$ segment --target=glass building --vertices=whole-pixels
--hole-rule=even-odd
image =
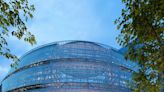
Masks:
[[[20,58],[20,62],[18,64],[17,68],[11,68],[7,76],[3,79],[2,84],[2,92],[20,92],[24,91],[29,92],[131,92],[129,87],[127,81],[131,81],[130,77],[133,70],[134,63],[129,61],[125,61],[123,55],[117,50],[111,47],[98,43],[86,41],[60,41],[62,42],[57,42],[41,46],[30,51]]]

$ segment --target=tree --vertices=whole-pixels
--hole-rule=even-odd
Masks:
[[[29,32],[27,28],[26,23],[28,20],[28,19],[33,17],[32,12],[35,10],[34,5],[30,5],[28,2],[28,0],[0,0],[0,55],[5,57],[14,61],[18,61],[18,60],[17,56],[11,53],[9,48],[8,47],[8,43],[7,38],[11,36],[14,36],[19,39],[22,39],[27,42],[31,44],[32,45],[36,43],[36,41],[34,35]]]
[[[134,92],[159,92],[162,87],[162,79],[164,76],[164,0],[122,0],[122,1],[125,5],[126,6],[122,9],[122,13],[120,17],[114,21],[117,25],[118,30],[121,32],[117,38],[116,38],[118,42],[121,46],[129,48],[125,55],[125,59],[129,59],[137,63],[139,67],[138,71],[133,73],[133,77],[132,77],[134,84],[135,82],[135,87],[133,88]]]

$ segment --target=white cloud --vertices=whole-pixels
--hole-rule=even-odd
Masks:
[[[11,48],[13,53],[19,56],[21,56],[26,52],[35,47],[39,45],[56,41],[65,40],[86,40],[103,43],[108,44],[114,47],[118,48],[120,47],[116,44],[115,37],[117,36],[118,32],[115,31],[115,27],[113,23],[114,19],[118,16],[120,12],[117,12],[121,10],[120,3],[118,0],[33,0],[32,2],[35,4],[36,10],[34,14],[34,18],[28,23],[28,27],[31,32],[34,33],[37,39],[38,44],[34,46],[33,47],[26,43],[18,40],[13,37],[9,38],[10,44],[9,43],[10,47]],[[0,75],[4,75],[7,71],[10,63],[6,63],[4,64],[9,65],[5,67],[2,67],[1,63],[4,62],[9,62],[9,60],[1,60],[0,65]]]
[[[60,40],[92,40],[97,37],[101,34],[101,25],[99,19],[94,15],[92,11],[93,11],[92,4],[91,6],[89,2],[88,4],[88,0],[71,0],[65,1],[67,0],[49,0],[48,2],[43,0],[43,1],[38,2],[44,5],[41,6],[41,5],[36,6],[36,12],[33,23],[29,25],[30,30],[35,34],[38,39],[38,43],[41,44],[55,41]]]
[[[7,67],[0,67],[0,74],[2,74],[2,75],[6,72],[8,72],[9,68]]]
[[[6,65],[5,67],[1,66],[0,67],[0,83],[1,81],[6,75],[10,68],[9,69],[9,65],[8,68]]]

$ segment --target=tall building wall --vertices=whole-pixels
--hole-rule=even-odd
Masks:
[[[0,85],[0,92],[2,92],[2,85]]]
[[[21,92],[19,91],[36,92],[130,92],[130,89],[127,84],[127,81],[131,81],[130,75],[133,70],[132,67],[135,65],[129,61],[125,61],[122,55],[116,50],[108,46],[99,43],[84,41],[63,41],[61,42],[57,42],[41,46],[37,48],[30,51],[20,58],[19,66],[15,69],[11,69],[7,76],[6,76],[2,82],[2,92]]]

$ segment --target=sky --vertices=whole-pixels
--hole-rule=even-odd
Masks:
[[[123,6],[123,5],[120,0],[29,0],[30,3],[34,4],[36,9],[34,13],[34,17],[33,19],[28,21],[27,26],[29,31],[30,31],[36,36],[37,44],[33,46],[29,44],[15,38],[16,37],[11,37],[8,39],[9,45],[10,50],[11,48],[11,52],[19,57],[31,49],[44,44],[53,42],[57,41],[70,40],[84,40],[102,43],[108,45],[117,49],[122,48],[117,44],[116,39],[117,35],[118,36],[119,32],[116,28],[116,25],[114,25],[114,20],[118,18],[121,14],[121,10]],[[3,58],[5,57],[0,56],[0,81],[2,80],[9,70],[10,69],[10,65],[13,61]]]

